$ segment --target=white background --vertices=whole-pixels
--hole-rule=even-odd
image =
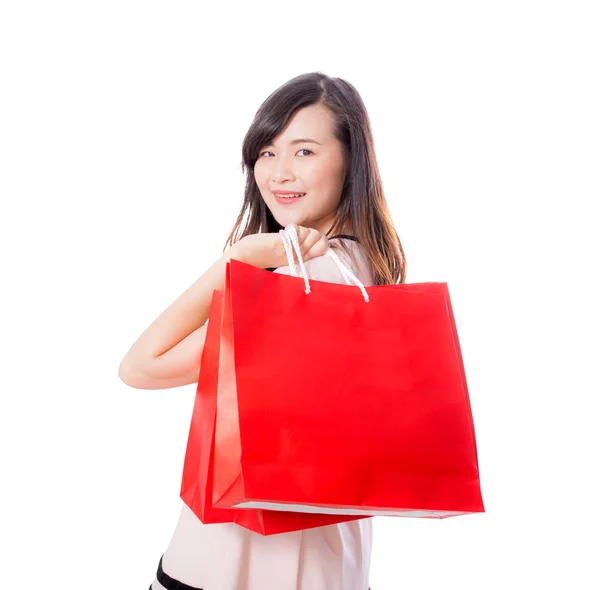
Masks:
[[[592,2],[554,1],[363,3],[332,2],[213,4],[194,2],[33,2],[8,0],[0,7],[0,164],[2,292],[0,410],[2,587],[81,589],[149,587],[180,511],[179,486],[195,386],[159,391],[132,390],[117,379],[118,363],[139,334],[220,255],[242,198],[241,142],[258,106],[277,87],[298,74],[317,70],[349,80],[360,91],[370,115],[385,192],[408,259],[408,282],[448,281],[455,311],[475,421],[485,513],[442,520],[376,518],[371,577],[372,590],[579,588],[598,588],[598,358],[598,214],[600,149],[599,22]]]

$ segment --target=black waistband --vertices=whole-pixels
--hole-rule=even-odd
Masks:
[[[168,590],[202,590],[202,588],[195,587],[181,582],[171,577],[165,573],[162,567],[162,561],[163,557],[161,556],[159,563],[157,572],[156,577],[159,583],[163,586]],[[152,590],[152,587],[149,588]]]
[[[159,562],[159,563],[156,577],[159,583],[163,586],[168,590],[203,590],[199,588],[185,584],[171,577],[165,573],[162,567],[162,555]],[[152,586],[150,586],[149,590],[152,590]]]

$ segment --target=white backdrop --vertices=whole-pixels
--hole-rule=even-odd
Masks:
[[[591,2],[475,2],[363,3],[331,2],[216,4],[147,1],[37,2],[9,0],[0,7],[0,164],[2,292],[0,446],[2,457],[0,532],[3,587],[81,589],[149,587],[180,513],[179,486],[195,386],[159,391],[133,390],[117,379],[118,364],[135,338],[219,256],[242,198],[241,142],[259,104],[278,86],[298,74],[317,70],[346,79],[358,88],[369,110],[385,192],[408,259],[408,282],[448,281],[454,307],[475,421],[485,513],[442,520],[376,518],[371,581],[372,590],[583,588],[598,588],[598,373],[598,217],[600,145],[598,20]]]

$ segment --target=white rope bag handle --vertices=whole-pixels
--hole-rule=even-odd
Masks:
[[[290,224],[284,230],[280,230],[279,233],[283,242],[292,276],[298,277],[295,261],[294,263],[294,250],[298,259],[301,273],[304,279],[306,288],[305,293],[310,294],[310,286],[305,266],[303,261],[297,233],[294,225]],[[325,255],[333,259],[340,270],[347,284],[358,286],[361,291],[366,302],[369,302],[369,296],[364,286],[361,282],[353,273],[347,263],[338,256],[330,246]]]

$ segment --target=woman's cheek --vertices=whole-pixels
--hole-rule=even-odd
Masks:
[[[266,180],[266,176],[265,171],[263,166],[256,163],[254,169],[254,175],[255,181],[257,185],[262,187]]]

